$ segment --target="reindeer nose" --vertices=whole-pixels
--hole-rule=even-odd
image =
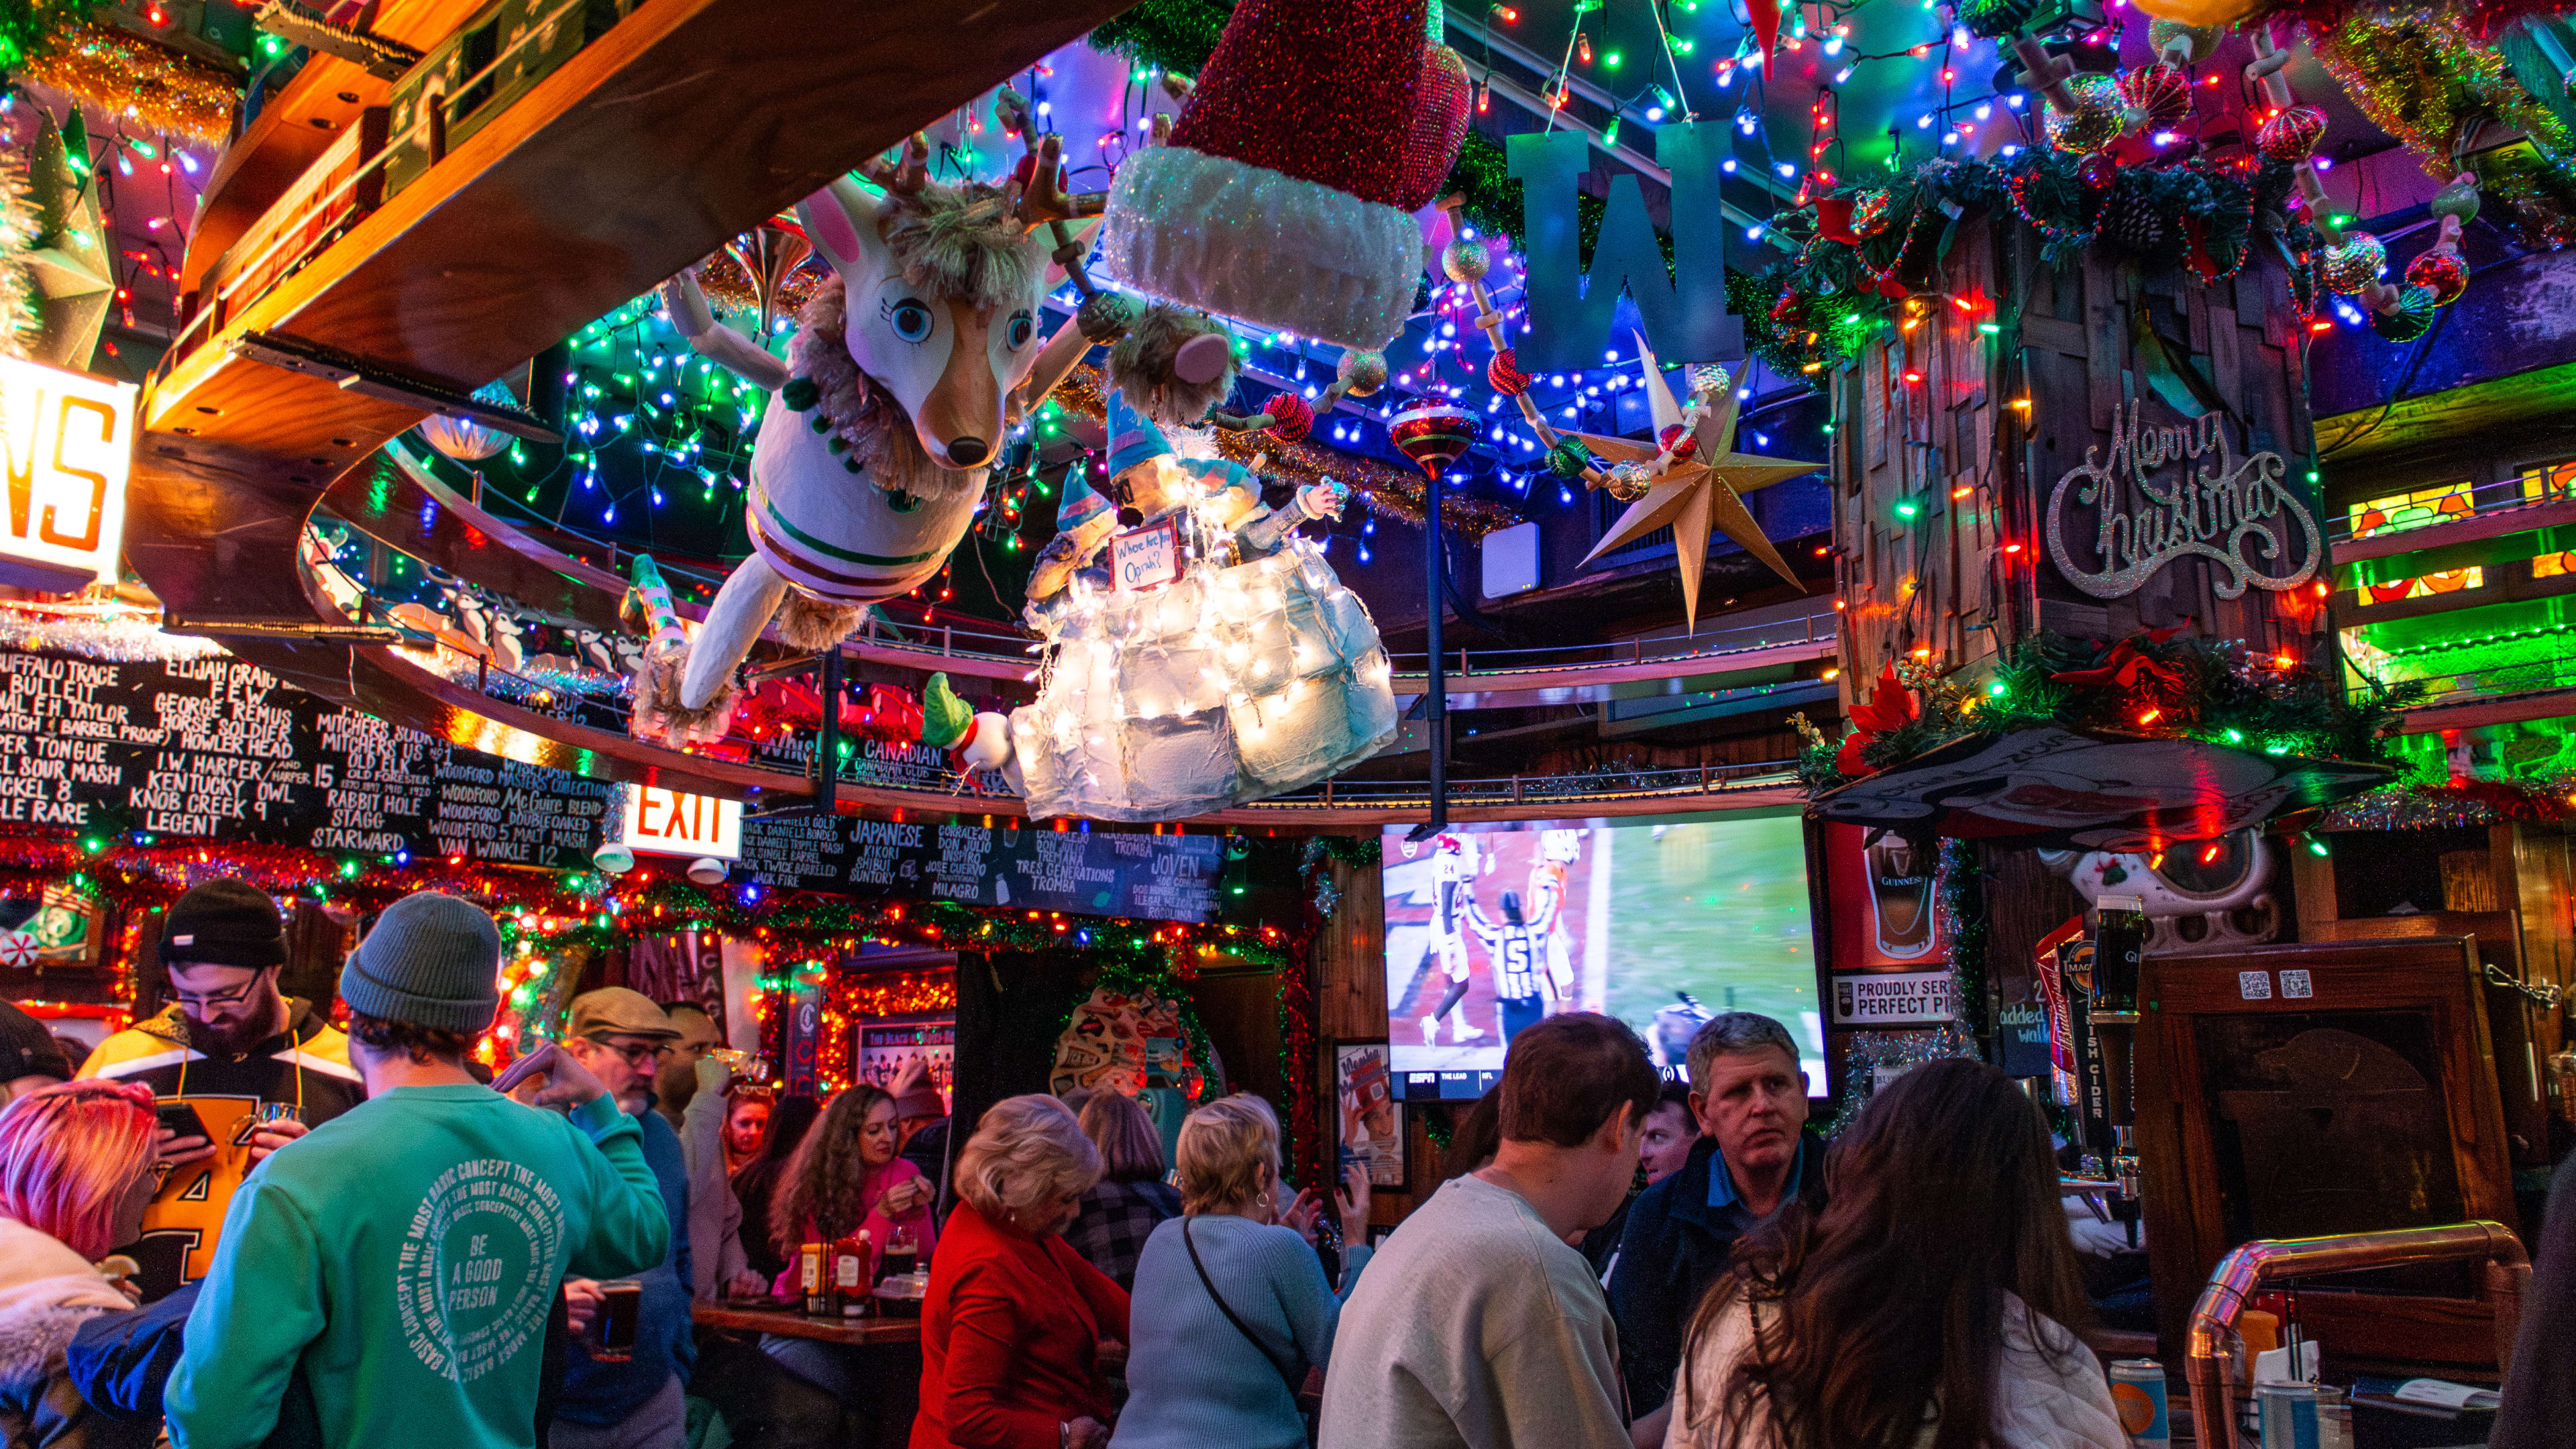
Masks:
[[[968,436],[951,439],[947,449],[949,459],[956,467],[971,468],[983,465],[991,455],[990,445],[983,439]]]

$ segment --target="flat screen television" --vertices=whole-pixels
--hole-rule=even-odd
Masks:
[[[1390,1065],[1405,1101],[1472,1100],[1499,1082],[1509,1036],[1560,1009],[1597,1011],[1621,1018],[1641,1035],[1667,1078],[1683,1078],[1687,1043],[1702,1021],[1725,1009],[1761,1012],[1782,1022],[1798,1042],[1811,1096],[1826,1094],[1823,1030],[1802,821],[1792,812],[1463,824],[1427,842],[1410,842],[1405,826],[1385,828],[1382,861]]]

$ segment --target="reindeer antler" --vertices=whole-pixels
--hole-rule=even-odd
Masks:
[[[905,143],[903,158],[899,165],[890,165],[882,156],[872,158],[858,168],[861,175],[894,195],[917,196],[929,185],[929,144],[926,133],[916,132]]]

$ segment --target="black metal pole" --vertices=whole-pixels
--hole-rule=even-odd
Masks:
[[[816,813],[828,818],[837,814],[838,757],[841,733],[839,712],[844,680],[844,655],[837,641],[826,650],[819,673],[822,699],[821,726],[817,749],[817,770],[814,800]]]
[[[1446,779],[1445,680],[1443,638],[1446,562],[1442,526],[1443,477],[1441,467],[1435,463],[1426,468],[1428,479],[1425,496],[1426,569],[1429,609],[1426,626],[1427,667],[1424,718],[1430,752],[1429,815],[1425,823],[1409,833],[1412,840],[1425,840],[1446,830]]]

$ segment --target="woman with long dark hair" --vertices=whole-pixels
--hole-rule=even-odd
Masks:
[[[1828,1205],[1815,1212],[1796,1206],[1740,1244],[1735,1272],[1712,1289],[1693,1317],[1667,1445],[1676,1449],[2127,1449],[2102,1370],[2072,1329],[2086,1319],[2087,1303],[2058,1193],[2055,1159],[2038,1109],[2008,1076],[1980,1063],[1951,1059],[1915,1067],[1873,1097],[1827,1158]]]
[[[786,1095],[776,1102],[761,1154],[734,1172],[731,1184],[743,1210],[740,1239],[749,1269],[773,1280],[783,1271],[799,1243],[782,1246],[772,1237],[770,1219],[774,1197],[799,1146],[821,1113],[821,1103],[809,1094]]]

